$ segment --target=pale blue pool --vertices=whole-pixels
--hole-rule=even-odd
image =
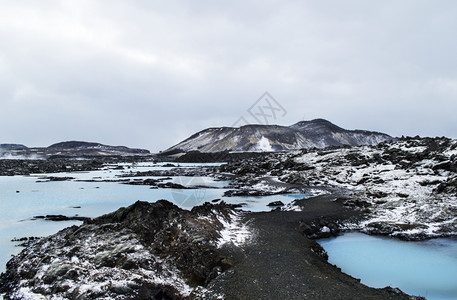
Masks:
[[[0,272],[5,271],[5,265],[12,255],[17,253],[23,248],[15,246],[10,239],[33,236],[47,236],[69,226],[83,223],[78,221],[55,222],[42,220],[32,220],[34,216],[53,214],[72,216],[96,217],[132,204],[138,200],[153,202],[162,199],[167,199],[182,208],[189,209],[197,205],[217,199],[221,199],[229,203],[238,204],[243,203],[243,209],[253,211],[271,210],[266,204],[275,201],[281,201],[286,204],[298,198],[304,198],[304,194],[290,195],[280,195],[257,197],[223,197],[228,182],[218,181],[208,177],[174,177],[168,180],[187,186],[205,186],[210,188],[194,189],[152,189],[148,186],[122,184],[114,182],[86,182],[93,179],[95,181],[121,179],[115,175],[131,172],[168,169],[158,164],[141,163],[132,165],[124,164],[126,170],[106,170],[87,172],[47,174],[39,174],[31,176],[0,176]],[[44,182],[43,176],[71,177],[75,180]],[[213,164],[180,164],[181,168],[200,165],[215,165]]]
[[[380,288],[387,286],[397,287],[409,294],[426,297],[428,299],[457,299],[457,239],[447,238],[434,239],[420,242],[407,242],[389,238],[375,237],[359,233],[347,233],[338,237],[318,241],[328,253],[330,263],[337,265],[344,272],[356,278],[360,278],[362,283],[369,286]]]

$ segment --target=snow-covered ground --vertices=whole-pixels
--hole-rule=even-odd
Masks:
[[[19,268],[18,272],[29,272],[30,264],[34,264],[34,269],[36,273],[33,277],[34,284],[31,288],[29,280],[22,280],[13,297],[28,299],[61,299],[62,294],[53,295],[57,289],[65,290],[66,295],[78,295],[95,296],[99,293],[105,295],[109,291],[132,290],[140,282],[173,287],[183,296],[188,296],[193,290],[182,278],[179,271],[170,263],[153,254],[144,246],[140,242],[133,233],[125,231],[118,232],[108,231],[104,234],[92,234],[81,239],[73,239],[78,242],[66,245],[64,237],[60,235],[52,236],[39,244],[39,247],[27,248],[26,260]],[[111,260],[122,257],[123,265],[115,269],[111,264]],[[43,253],[48,253],[47,261],[37,262],[41,257]],[[142,264],[138,268],[134,267],[129,268],[127,264]],[[56,279],[62,276],[67,278],[56,283]],[[45,298],[43,294],[51,296]],[[38,282],[42,283],[37,286]]]
[[[231,163],[221,167],[222,171],[237,175],[233,185],[237,190],[249,195],[257,194],[261,195],[298,192],[306,194],[336,190],[347,205],[365,211],[367,218],[356,224],[349,224],[347,228],[356,229],[377,234],[390,234],[412,239],[457,234],[457,141],[445,138],[417,138],[402,138],[395,142],[379,144],[375,146],[364,146],[301,150],[285,153],[274,153],[261,158],[255,158]],[[297,206],[290,204],[282,210],[299,210]]]
[[[353,197],[366,204],[366,208],[370,211],[369,218],[358,224],[352,224],[351,227],[367,231],[380,230],[384,226],[386,230],[393,230],[393,235],[414,236],[440,236],[457,233],[457,194],[450,192],[438,192],[439,186],[455,178],[456,173],[452,169],[452,164],[456,163],[456,142],[452,141],[449,146],[438,147],[441,151],[430,151],[426,140],[402,140],[386,146],[374,147],[367,146],[323,151],[314,151],[296,156],[294,162],[314,167],[310,170],[298,172],[301,177],[309,179],[313,184],[340,187],[353,192]],[[286,180],[292,172],[287,172],[281,179]]]

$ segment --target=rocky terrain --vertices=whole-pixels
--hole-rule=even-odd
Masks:
[[[255,158],[234,162],[221,166],[220,172],[234,175],[233,185],[235,194],[272,194],[288,192],[292,189],[300,187],[315,193],[336,193],[339,201],[351,208],[364,211],[366,218],[356,223],[346,224],[347,228],[374,234],[390,235],[405,239],[421,239],[440,236],[457,235],[457,142],[447,138],[403,138],[393,143],[382,143],[375,146],[366,146],[302,150],[289,153],[276,153],[264,156],[264,159]]]
[[[98,170],[104,166],[104,162],[100,160],[82,160],[60,159],[45,160],[41,159],[37,160],[11,159],[0,159],[0,176],[27,175],[34,173],[56,173],[60,172],[85,171]]]
[[[11,144],[0,144],[0,176],[26,175],[42,173],[74,172],[79,171],[89,171],[98,170],[111,165],[126,162],[130,163],[154,159],[148,150],[140,149],[134,149],[123,146],[109,146],[95,143],[72,141],[54,144],[48,147],[42,148],[29,148],[23,145]]]
[[[123,146],[112,146],[95,143],[76,141],[69,141],[54,144],[48,147],[41,147],[29,148],[23,145],[17,144],[0,144],[0,159],[32,159],[67,158],[82,158],[105,157],[141,156],[149,156],[150,154],[149,150],[130,148]]]
[[[309,237],[325,236],[338,233],[338,224],[349,218],[357,218],[358,214],[333,201],[332,197],[323,196],[295,203],[302,208],[300,212],[290,211],[276,211],[269,213],[251,213],[238,211],[228,204],[205,204],[186,211],[164,200],[155,203],[139,202],[110,214],[86,222],[81,226],[73,226],[49,237],[34,241],[23,251],[8,262],[7,272],[1,275],[1,289],[7,299],[232,299],[328,299],[332,298],[345,299],[363,298],[384,299],[417,299],[393,288],[375,289],[364,286],[356,279],[344,274],[337,268],[327,263],[325,251]]]
[[[261,152],[291,150],[307,148],[324,148],[330,146],[339,146],[348,145],[352,146],[363,145],[374,145],[380,142],[386,141],[390,141],[394,138],[386,134],[377,132],[361,130],[347,130],[339,127],[324,119],[316,119],[311,121],[302,121],[290,126],[266,125],[248,125],[237,128],[229,127],[211,128],[198,132],[187,139],[168,149],[161,154],[166,155],[175,155],[195,151],[207,153],[226,151]]]
[[[241,243],[245,240],[240,234],[242,227],[225,228],[225,224],[237,222],[238,214],[231,206],[223,204],[197,206],[191,211],[184,211],[169,202],[162,200],[155,203],[139,202],[110,214],[86,222],[81,226],[68,228],[54,235],[40,240],[30,246],[8,263],[8,271],[2,275],[2,291],[7,292],[6,299],[34,299],[42,297],[77,299],[95,299],[101,297],[115,299],[135,298],[140,299],[179,299],[201,293],[211,280],[231,266],[231,261],[221,253],[220,248],[223,244],[231,242]],[[235,232],[236,240],[231,235],[231,231]]]
[[[103,156],[101,157],[94,157],[81,159],[67,158],[30,159],[0,159],[0,176],[27,175],[33,174],[48,173],[70,172],[99,170],[103,168],[109,168],[113,165],[126,162],[131,163],[151,159],[150,157],[136,156],[123,156],[119,157],[115,156]]]
[[[326,253],[313,239],[332,236],[347,230],[355,230],[378,235],[388,235],[407,240],[414,240],[457,235],[457,141],[446,138],[405,137],[393,142],[385,142],[370,146],[313,148],[286,152],[255,154],[244,153],[241,159],[233,159],[220,166],[181,168],[176,163],[163,170],[129,173],[125,173],[126,177],[142,177],[135,182],[159,187],[162,181],[148,181],[150,176],[208,176],[231,181],[231,186],[226,195],[270,195],[286,193],[307,193],[315,197],[295,201],[287,205],[275,204],[271,212],[250,213],[226,204],[205,204],[187,211],[163,200],[154,203],[138,202],[131,206],[92,220],[86,220],[82,226],[69,228],[49,237],[32,241],[26,249],[8,263],[7,272],[1,276],[1,285],[7,299],[22,299],[54,296],[81,299],[111,298],[118,299],[242,299],[251,298],[274,299],[355,299],[414,299],[394,288],[370,289],[326,262]]]

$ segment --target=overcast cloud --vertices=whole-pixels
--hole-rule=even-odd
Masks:
[[[65,140],[95,141],[107,144],[146,148],[152,151],[163,150],[202,129],[215,126],[230,126],[243,115],[249,121],[247,110],[266,90],[286,109],[287,114],[276,121],[282,125],[290,125],[299,121],[323,117],[344,128],[382,131],[395,136],[410,135],[457,137],[457,0],[329,1],[124,1],[119,0],[29,1],[0,1],[0,143],[22,143],[28,146],[45,146]]]

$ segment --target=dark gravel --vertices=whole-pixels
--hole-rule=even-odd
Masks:
[[[319,233],[321,227],[312,225],[317,224],[330,227],[348,218],[358,218],[358,213],[347,209],[337,202],[333,201],[336,197],[326,195],[297,202],[304,208],[304,212],[295,212],[275,211],[267,213],[254,213],[246,215],[245,220],[255,232],[255,240],[237,251],[226,247],[225,251],[232,254],[235,263],[232,269],[212,281],[210,288],[224,294],[226,299],[416,299],[396,289],[390,288],[379,289],[370,288],[362,284],[358,280],[342,273],[338,268],[326,262],[326,253],[316,241],[308,237],[303,231],[303,227],[310,228],[314,227],[312,233]]]

